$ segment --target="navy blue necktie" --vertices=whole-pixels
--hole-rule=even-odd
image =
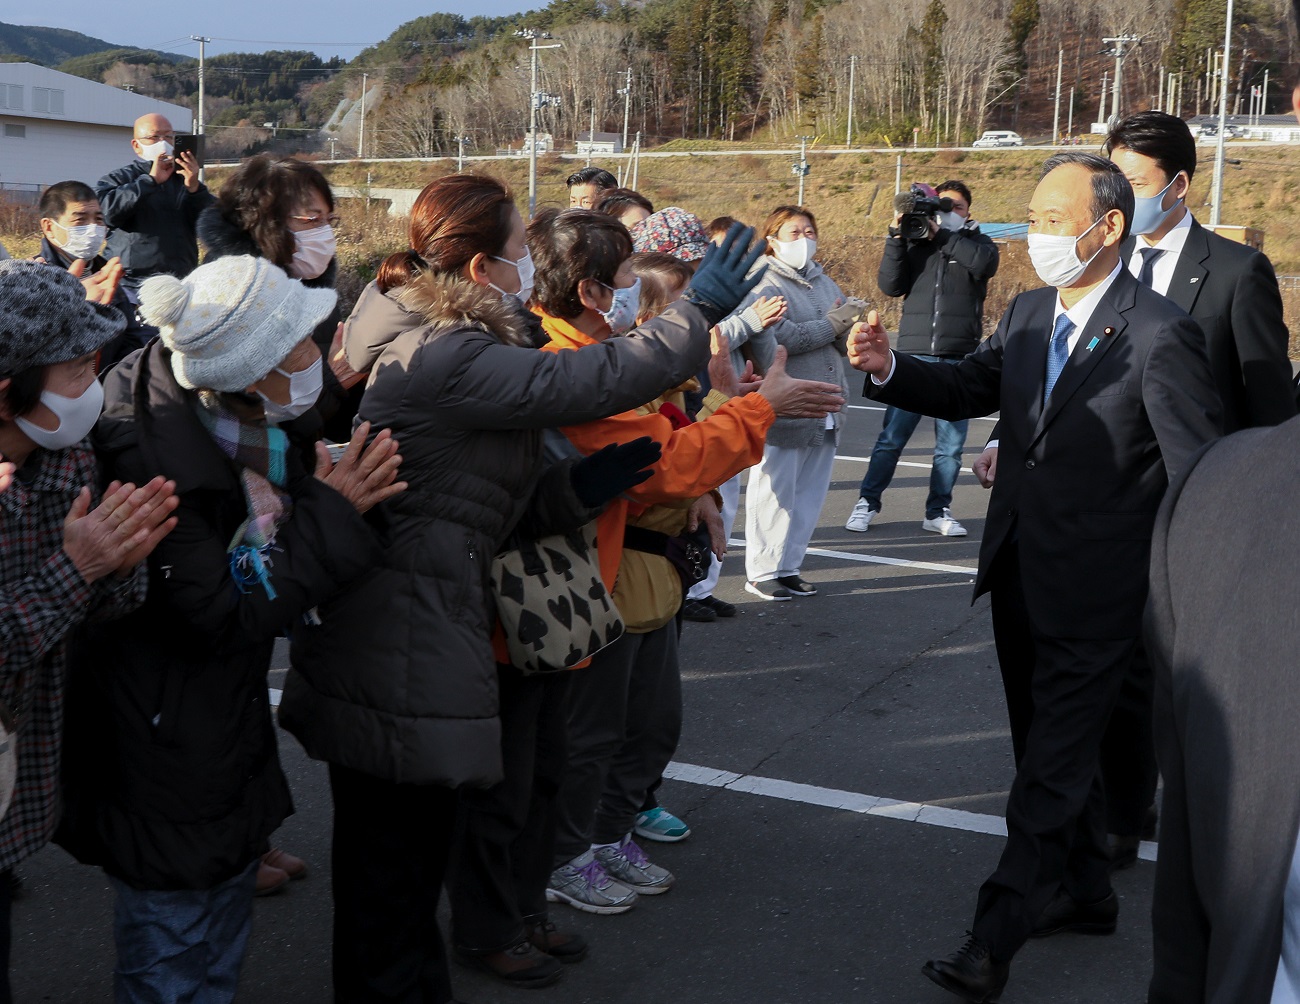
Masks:
[[[1155,247],[1139,248],[1139,252],[1142,257],[1143,261],[1138,278],[1141,283],[1149,287],[1153,287],[1153,275],[1155,263],[1166,251]]]
[[[1056,319],[1047,357],[1044,396],[1045,407],[1054,387],[1069,358],[1068,338],[1076,327],[1066,314],[1062,313]]]

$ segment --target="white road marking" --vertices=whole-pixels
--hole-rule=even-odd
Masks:
[[[928,825],[1005,837],[1006,825],[1003,817],[816,786],[767,777],[740,774],[686,763],[671,762],[663,774],[666,778],[678,781],[875,816],[879,816]],[[1138,857],[1150,861],[1156,860],[1157,843],[1142,841]]]
[[[873,406],[847,405],[847,409],[856,410],[884,411],[887,409],[882,406]],[[998,416],[979,416],[970,420],[998,422]]]
[[[861,457],[842,455],[837,454],[834,459],[839,461],[870,463],[870,457]],[[904,461],[900,460],[896,466],[901,466],[924,469],[928,470],[932,467],[932,463],[925,463]],[[967,467],[963,467],[959,470],[964,473],[973,473],[972,469]]]
[[[973,566],[924,562],[886,556],[855,553],[809,547],[806,553],[817,556],[866,563],[873,563],[914,568],[924,570],[968,575],[973,577],[978,569]],[[745,547],[745,539],[732,537],[728,541],[728,546]]]

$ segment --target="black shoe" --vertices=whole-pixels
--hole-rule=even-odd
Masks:
[[[735,605],[721,600],[714,596],[708,596],[699,601],[710,606],[718,618],[730,618],[736,615],[737,609]]]
[[[506,985],[517,987],[536,988],[549,986],[558,981],[563,974],[561,964],[555,957],[540,950],[525,938],[509,948],[500,951],[487,953],[471,952],[457,947],[455,954],[461,964],[487,973]]]
[[[557,928],[556,924],[547,918],[537,921],[525,921],[528,940],[537,948],[564,964],[572,964],[584,960],[588,954],[588,944],[585,938],[575,931]]]
[[[796,574],[778,577],[777,581],[787,589],[792,596],[813,596],[817,594],[817,589]]]
[[[1121,836],[1113,834],[1108,834],[1108,843],[1110,855],[1109,870],[1112,873],[1134,867],[1137,863],[1140,843],[1142,838],[1138,836]]]
[[[1073,932],[1092,935],[1110,935],[1116,931],[1118,911],[1118,899],[1113,890],[1106,898],[1087,904],[1078,903],[1064,891],[1060,890],[1049,904],[1035,926],[1031,936],[1039,938],[1065,932]]]
[[[703,600],[687,599],[682,604],[682,615],[685,620],[707,623],[717,620],[717,612]]]
[[[745,587],[746,591],[765,600],[783,602],[790,601],[792,597],[790,590],[783,585],[779,580],[774,580],[751,581],[747,582]]]
[[[1141,839],[1149,841],[1153,841],[1157,839],[1158,821],[1158,813],[1155,803],[1147,808],[1141,832]]]
[[[945,959],[930,960],[923,966],[922,973],[943,988],[974,1004],[984,1004],[998,1000],[1006,984],[1009,973],[1009,961],[997,962],[992,959],[987,944],[969,931],[967,940],[957,952]]]

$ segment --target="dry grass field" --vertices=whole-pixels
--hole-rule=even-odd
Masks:
[[[821,236],[820,259],[845,290],[873,302],[890,323],[896,319],[901,302],[880,297],[875,281],[883,236],[891,218],[897,159],[896,153],[823,154],[811,150],[805,202],[817,214]],[[658,206],[678,204],[707,219],[726,213],[758,225],[774,206],[796,202],[799,182],[790,169],[797,155],[773,156],[744,151],[733,157],[711,157],[687,152],[671,157],[641,158],[637,187]],[[1231,144],[1226,178],[1224,223],[1256,227],[1265,232],[1265,248],[1280,276],[1300,276],[1300,201],[1293,198],[1294,178],[1300,174],[1300,150],[1284,146]],[[1010,151],[903,151],[903,183],[962,178],[974,192],[973,215],[986,222],[1022,221],[1045,151],[1025,149]],[[347,309],[386,255],[406,245],[404,220],[387,215],[387,202],[375,198],[368,206],[360,200],[341,200],[339,292]],[[320,165],[335,185],[365,188],[417,188],[456,169],[454,159],[425,162],[385,162]],[[991,330],[1011,296],[1036,284],[1022,241],[1005,244],[1000,270],[991,285],[985,325]],[[0,202],[0,239],[15,256],[33,255],[39,242],[34,212]],[[538,205],[568,205],[564,179],[583,163],[552,155],[539,158]],[[469,162],[467,169],[493,174],[509,184],[524,209],[527,201],[527,160]],[[1213,149],[1204,145],[1190,203],[1203,222],[1207,220]],[[1300,358],[1300,290],[1282,282],[1294,358]],[[223,169],[212,169],[209,184],[219,188]]]

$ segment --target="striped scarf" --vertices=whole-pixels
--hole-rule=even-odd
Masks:
[[[196,408],[200,421],[218,447],[238,467],[249,516],[235,533],[228,547],[232,575],[238,588],[245,593],[254,582],[259,583],[273,601],[277,594],[270,581],[271,553],[278,530],[292,515],[292,498],[286,493],[288,438],[283,430],[260,421],[243,421],[224,404],[220,395],[207,390],[198,393]]]

